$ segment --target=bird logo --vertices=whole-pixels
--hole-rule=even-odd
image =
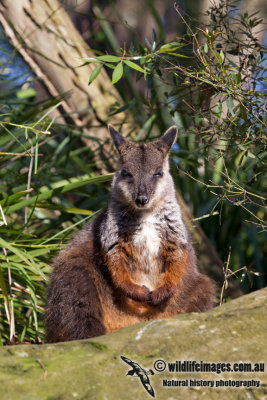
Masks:
[[[150,381],[148,377],[148,375],[154,375],[154,373],[152,369],[146,370],[142,368],[139,364],[124,356],[121,356],[121,359],[131,367],[132,369],[128,371],[129,372],[125,375],[128,376],[138,377],[146,391],[153,397],[155,397],[155,394],[153,388],[150,383]]]

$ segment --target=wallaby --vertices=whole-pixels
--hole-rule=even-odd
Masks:
[[[174,184],[169,172],[168,153],[176,139],[177,129],[174,125],[159,139],[143,144],[139,144],[128,141],[110,125],[109,131],[120,156],[116,173],[113,179],[111,193],[107,207],[92,223],[88,224],[58,256],[55,260],[48,291],[48,297],[45,312],[46,337],[48,342],[54,342],[86,338],[101,335],[143,321],[170,317],[180,313],[201,312],[210,309],[213,305],[215,287],[213,282],[206,276],[198,272],[195,254],[190,237],[182,219],[180,208],[176,200]]]

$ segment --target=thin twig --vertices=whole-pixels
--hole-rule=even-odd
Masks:
[[[46,379],[47,375],[47,369],[41,359],[37,359],[37,361],[43,369],[44,370],[43,379],[44,380]]]
[[[223,294],[227,284],[228,284],[228,280],[227,282],[228,276],[228,269],[230,260],[231,252],[231,247],[229,247],[229,251],[226,265],[224,269],[224,281],[222,287],[220,298],[220,304],[219,304],[221,307],[223,299]]]
[[[30,190],[31,182],[32,173],[34,157],[33,158],[34,150],[33,145],[31,140],[30,138],[28,139],[31,145],[31,149],[30,152],[31,156],[29,168],[28,173],[27,188],[28,192]],[[24,221],[25,225],[27,224],[28,208],[29,207],[25,207],[25,212]],[[26,199],[28,199],[30,195],[29,196],[29,192],[26,196]]]

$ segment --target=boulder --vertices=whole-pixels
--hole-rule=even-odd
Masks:
[[[160,399],[252,399],[267,399],[267,373],[254,370],[266,368],[267,352],[267,320],[266,315],[267,287],[226,303],[205,313],[197,314],[182,314],[169,319],[152,321],[135,325],[104,336],[78,341],[53,344],[8,346],[0,349],[0,398],[4,400],[70,400],[92,399],[101,400],[148,399],[154,397]],[[250,370],[247,372],[221,372],[224,368]],[[209,372],[192,372],[193,368],[209,369]],[[186,366],[191,372],[184,371]],[[123,361],[120,356],[126,357]]]

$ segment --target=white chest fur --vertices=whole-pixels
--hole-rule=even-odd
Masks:
[[[156,218],[152,215],[153,216],[147,216],[142,220],[140,228],[136,233],[133,239],[134,245],[134,246],[144,248],[144,246],[147,250],[147,253],[151,254],[152,256],[156,256],[158,253],[160,244],[160,240],[159,233],[156,228],[158,222]]]
[[[140,261],[140,266],[144,273],[153,273],[153,267],[155,264],[155,259],[157,256],[160,248],[161,240],[157,227],[158,221],[152,214],[143,218],[140,227],[136,233],[133,238],[133,246],[141,257]]]

